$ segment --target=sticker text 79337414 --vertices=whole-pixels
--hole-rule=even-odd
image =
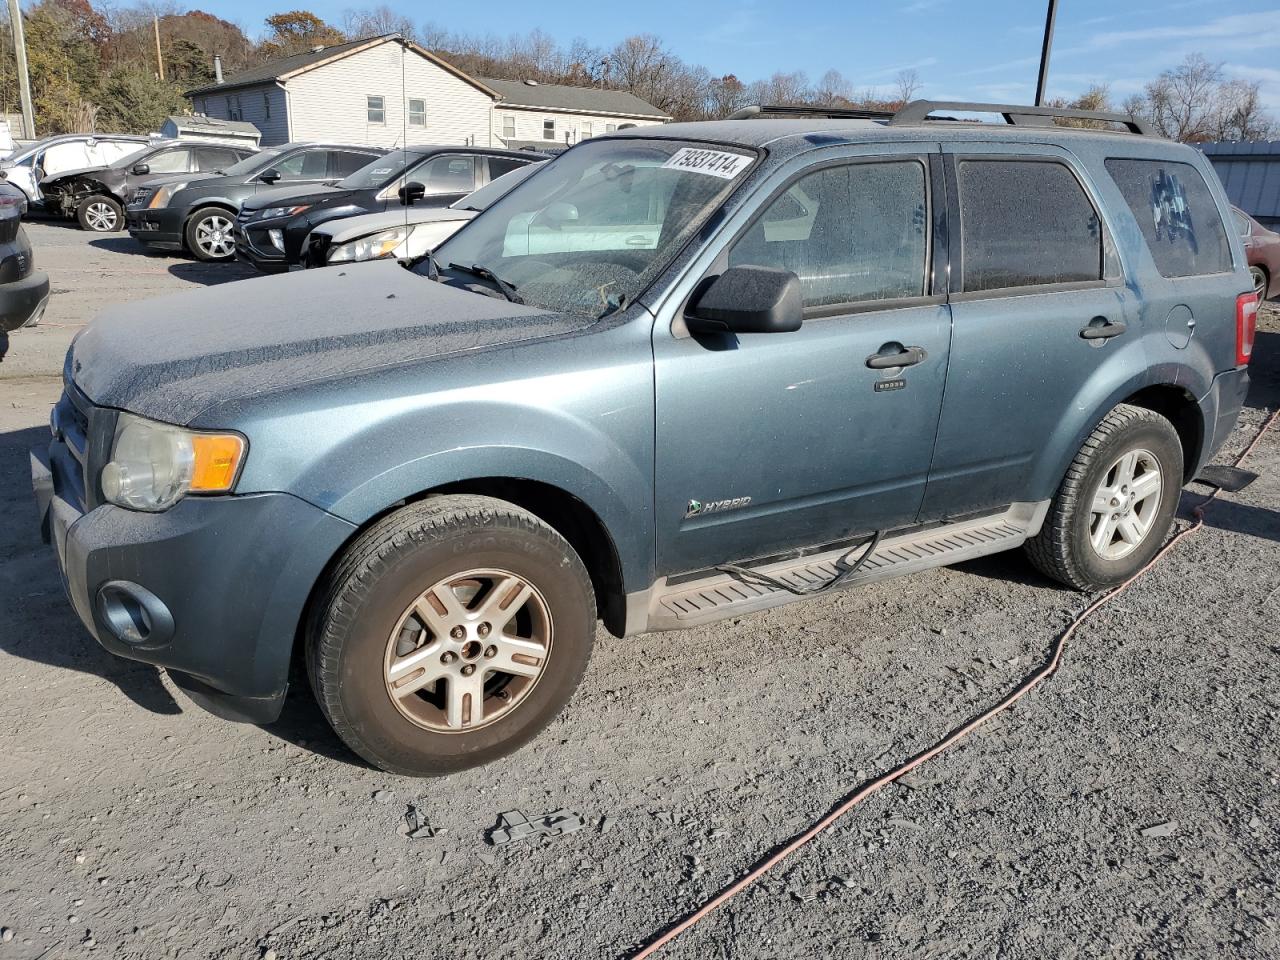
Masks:
[[[681,148],[664,163],[662,167],[704,174],[726,179],[733,179],[752,163],[752,157],[730,152],[695,148]]]

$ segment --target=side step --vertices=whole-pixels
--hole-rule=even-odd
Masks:
[[[847,586],[855,586],[963,561],[1015,548],[1040,530],[1050,502],[1014,504],[999,514],[887,536]],[[658,581],[650,593],[647,630],[682,629],[783,605],[806,598],[766,583],[753,581],[735,574],[716,573],[697,580],[668,584],[665,579]],[[861,550],[855,544],[801,558],[791,558],[750,568],[802,590],[816,587],[836,576]]]

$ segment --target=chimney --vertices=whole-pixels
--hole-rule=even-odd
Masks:
[[[223,81],[222,61],[220,55],[215,55],[214,62],[215,82],[222,85]]]

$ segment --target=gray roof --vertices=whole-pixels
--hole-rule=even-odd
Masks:
[[[273,60],[231,75],[221,84],[216,83],[187,90],[188,95],[201,94],[274,81],[285,75],[307,67],[316,65],[369,42],[367,38],[323,47],[318,51],[309,51]]]
[[[566,85],[533,83],[517,80],[478,78],[480,82],[500,95],[503,101],[509,105],[579,113],[591,113],[614,116],[653,119],[671,119],[651,104],[632,94],[624,91]]]
[[[1280,141],[1265,142],[1230,142],[1208,143],[1199,145],[1209,158],[1222,181],[1228,197],[1233,204],[1253,216],[1269,219],[1280,218]]]

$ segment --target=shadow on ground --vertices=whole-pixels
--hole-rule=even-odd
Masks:
[[[217,285],[233,281],[254,278],[262,275],[248,264],[234,261],[216,262],[204,262],[193,260],[173,262],[167,270],[170,274],[182,280],[207,286]]]

